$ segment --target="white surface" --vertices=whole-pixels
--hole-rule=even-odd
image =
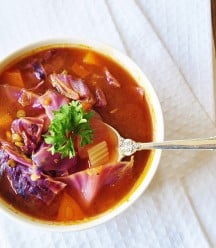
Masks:
[[[212,120],[215,120],[213,80],[213,76],[211,56],[212,50],[211,27],[210,8],[210,0],[204,0],[200,1],[194,0],[183,0],[179,1],[161,0],[156,1],[138,0],[137,2],[145,15],[151,22],[152,26],[157,33],[162,42],[172,58],[176,63],[186,82],[193,90],[203,107]]]
[[[167,139],[198,137],[216,134],[214,121],[215,111],[214,106],[212,62],[212,41],[210,23],[210,1],[205,0],[175,1],[169,0],[135,1],[131,0],[85,1],[74,0],[50,1],[7,0],[1,1],[0,18],[0,35],[1,39],[0,58],[30,42],[52,37],[67,36],[78,36],[96,39],[110,44],[131,56],[146,74],[151,81],[159,96],[164,113]],[[178,151],[176,152],[164,152],[158,172],[146,193],[128,210],[108,223],[86,231],[71,233],[52,233],[30,229],[12,222],[6,217],[0,216],[0,247],[6,248],[11,247],[122,247],[207,247],[216,246],[216,230],[214,226],[216,211],[215,189],[216,185],[216,156],[214,152],[206,152]]]

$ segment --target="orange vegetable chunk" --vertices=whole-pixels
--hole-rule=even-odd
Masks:
[[[99,65],[99,62],[97,58],[94,54],[95,53],[89,52],[84,56],[83,61],[84,63],[92,65]]]
[[[57,219],[57,220],[62,221],[74,220],[78,220],[84,218],[84,214],[80,207],[77,203],[68,193],[64,192],[63,195],[58,212]]]
[[[19,70],[16,70],[12,71],[8,71],[4,72],[3,77],[3,83],[22,88],[24,87],[24,84],[21,73]]]

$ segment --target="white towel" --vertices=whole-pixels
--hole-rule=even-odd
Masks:
[[[0,57],[3,57],[15,49],[35,40],[59,36],[77,36],[93,38],[110,44],[131,56],[146,74],[151,81],[159,96],[164,113],[167,139],[203,137],[215,134],[212,65],[212,41],[210,23],[210,8],[209,1],[198,0],[188,1],[167,1],[163,0],[153,1],[142,0],[138,1],[128,0],[88,1],[71,0],[57,1],[32,1],[22,0],[18,1],[6,0],[0,10],[1,19],[0,24],[1,38]],[[1,216],[0,221],[0,242],[2,237],[7,241],[7,247],[91,247],[203,247],[216,246],[216,232],[214,226],[216,204],[215,197],[216,177],[215,156],[214,152],[170,151],[164,153],[157,173],[149,188],[135,204],[122,214],[107,223],[85,231],[72,233],[52,233],[47,231],[32,229],[11,221],[7,217]]]

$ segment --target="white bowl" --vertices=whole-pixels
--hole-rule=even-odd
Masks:
[[[4,67],[16,59],[19,58],[25,57],[26,54],[30,54],[39,49],[37,48],[64,47],[72,47],[89,48],[108,57],[110,57],[114,60],[129,72],[140,86],[144,89],[146,98],[151,112],[153,127],[153,140],[162,141],[164,138],[164,122],[161,107],[157,96],[151,84],[145,75],[133,61],[127,56],[111,47],[96,41],[73,39],[53,39],[32,44],[17,51],[5,58],[0,64],[0,73],[4,68]],[[0,210],[5,214],[15,220],[21,221],[22,223],[29,224],[34,227],[45,228],[48,230],[57,231],[74,231],[81,230],[92,227],[105,222],[116,216],[126,209],[135,202],[146,189],[150,183],[157,169],[161,154],[161,150],[156,150],[151,152],[150,156],[143,172],[140,176],[130,193],[115,206],[107,211],[101,214],[73,224],[61,223],[39,220],[24,214],[15,209],[10,205],[0,199]]]

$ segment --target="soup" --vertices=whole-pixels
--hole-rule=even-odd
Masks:
[[[152,123],[149,108],[145,97],[145,93],[128,72],[113,60],[87,48],[50,47],[38,49],[32,53],[18,59],[4,68],[0,75],[0,197],[15,208],[23,213],[45,221],[74,222],[98,215],[112,208],[122,200],[132,189],[144,169],[150,154],[149,150],[138,152],[133,156],[124,158],[123,161],[118,161],[117,144],[116,135],[104,124],[107,123],[117,129],[123,138],[131,138],[137,141],[151,141],[153,136]]]

